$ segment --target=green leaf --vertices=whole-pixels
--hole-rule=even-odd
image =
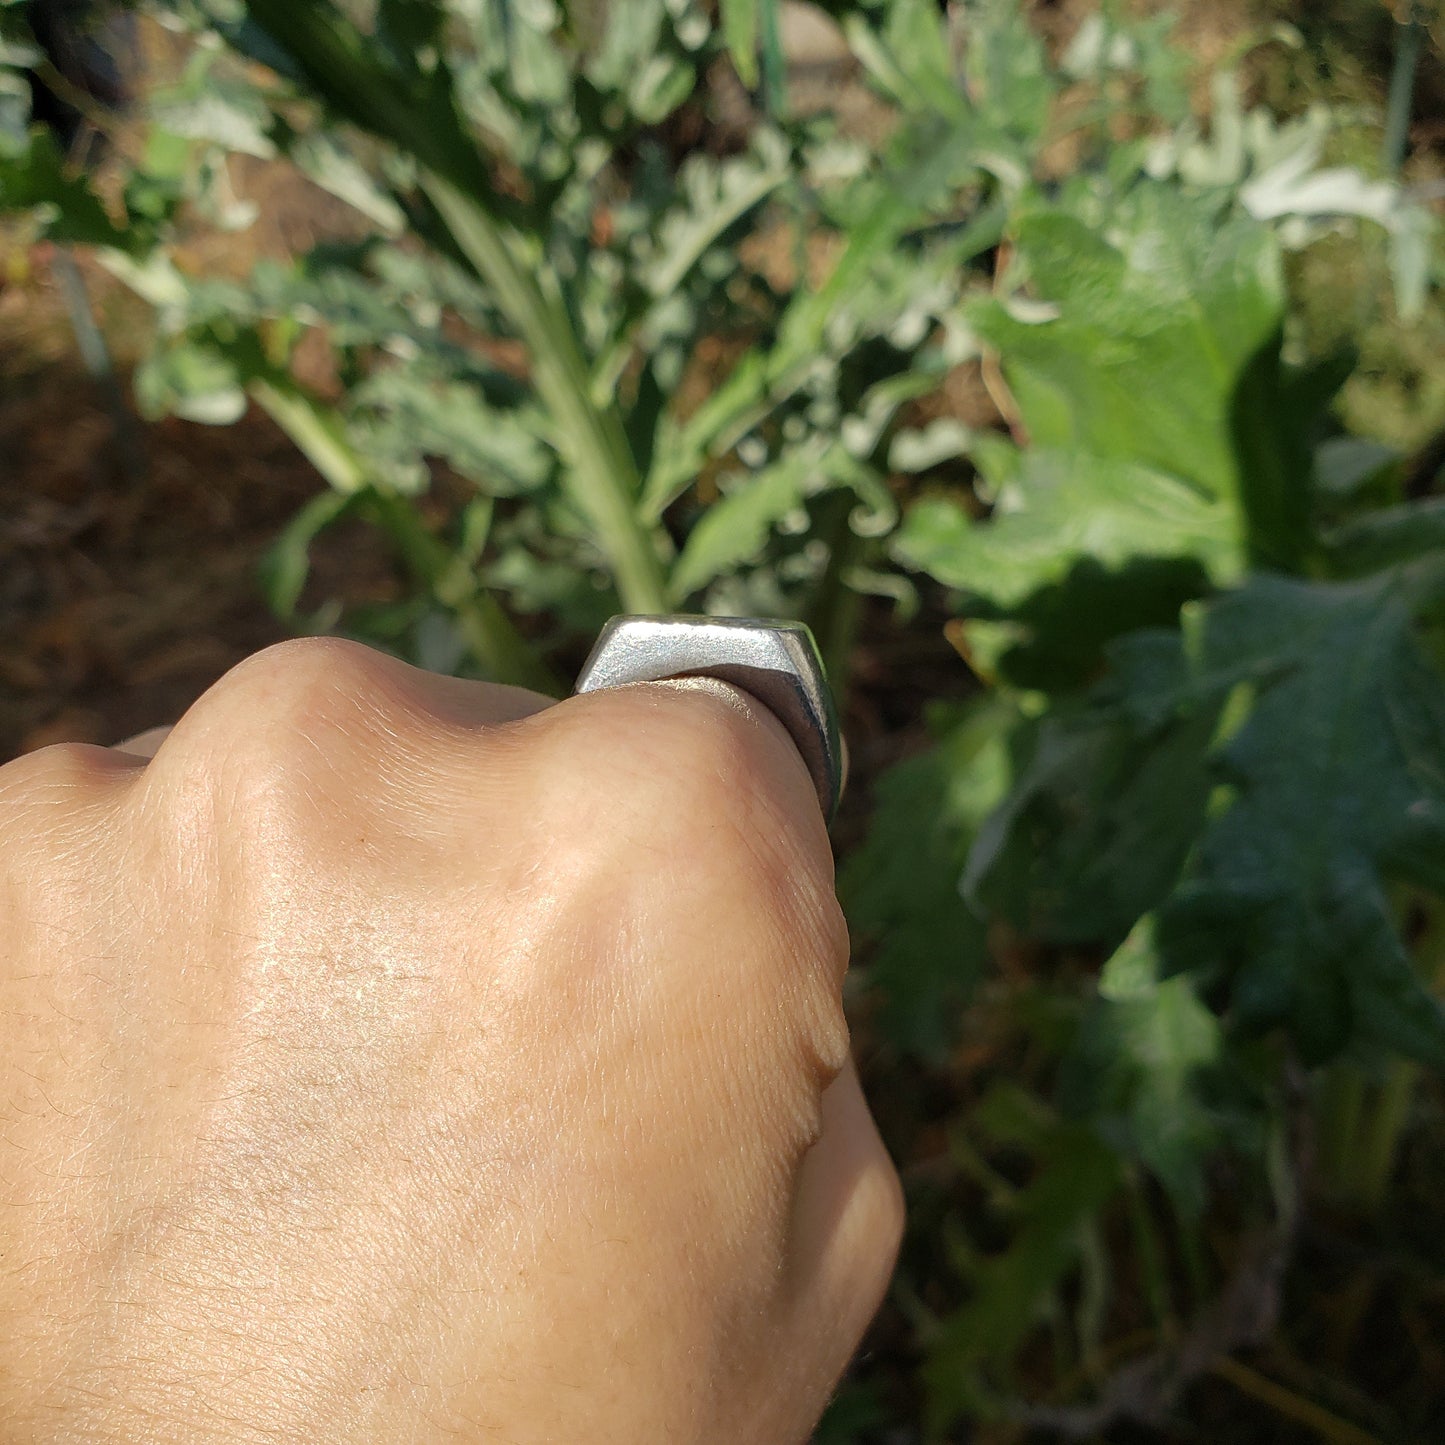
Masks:
[[[1194,558],[1219,583],[1238,574],[1242,561],[1234,517],[1227,505],[1176,477],[1124,460],[1060,451],[1039,450],[1022,453],[987,522],[975,522],[959,505],[940,498],[914,506],[893,546],[900,559],[946,584],[978,595],[1003,608],[1014,607],[1039,589],[1062,581],[1082,557],[1111,568],[1139,558]]]
[[[720,0],[721,21],[724,38],[740,79],[750,90],[758,84],[758,48],[761,26],[761,8],[776,0]]]
[[[971,608],[974,618],[961,624],[969,661],[981,675],[998,678],[1017,688],[1055,693],[1071,691],[1087,685],[1107,670],[1107,646],[1116,638],[1140,629],[1177,628],[1184,605],[1212,591],[1208,576],[1194,559],[1134,559],[1114,569],[1106,568],[1090,558],[1081,558],[1060,583],[1040,588],[1023,603],[998,615],[984,608]]]
[[[1179,480],[1226,509],[1229,530],[1257,563],[1291,570],[1302,566],[1310,546],[1314,430],[1324,398],[1280,358],[1284,296],[1278,244],[1266,225],[1220,208],[1220,201],[1142,182],[1112,206],[1102,227],[1058,206],[1026,215],[1019,225],[1016,244],[1035,299],[986,299],[970,307],[969,317],[981,337],[999,351],[1030,440],[1039,448],[1134,463]]]
[[[1308,1062],[1321,1062],[1355,1042],[1392,1049],[1445,1068],[1445,1012],[1419,979],[1397,931],[1387,889],[1392,878],[1439,890],[1445,881],[1445,690],[1440,673],[1417,642],[1407,601],[1388,577],[1364,583],[1323,585],[1264,576],[1202,608],[1199,666],[1203,669],[1248,669],[1259,679],[1253,708],[1220,757],[1232,786],[1232,801],[1208,826],[1186,883],[1160,914],[1160,947],[1168,965],[1225,990],[1234,1021],[1248,1032],[1286,1025]]]
[[[934,748],[894,765],[876,784],[875,805],[866,838],[845,863],[838,882],[851,927],[867,965],[867,984],[880,1000],[883,1032],[899,1050],[937,1061],[946,1053],[961,1014],[988,962],[984,922],[963,900],[958,882],[978,828],[1001,799],[1007,783],[1006,732],[1013,710],[996,703],[972,708],[950,720]]]
[[[1058,1096],[1069,1117],[1090,1120],[1119,1151],[1139,1159],[1161,1182],[1187,1217],[1197,1217],[1206,1201],[1205,1164],[1224,1141],[1225,1118],[1206,1096],[1202,1075],[1219,1061],[1225,1042],[1220,1022],[1196,995],[1188,979],[1161,980],[1152,927],[1147,920],[1134,929],[1102,971],[1098,997],[1086,1013],[1060,1069]]]
[[[553,473],[553,453],[541,438],[546,419],[534,408],[499,409],[488,404],[476,385],[462,379],[448,380],[428,377],[416,368],[404,366],[381,366],[354,389],[348,402],[352,421],[364,437],[366,452],[404,464],[428,456],[440,458],[490,496],[504,496],[533,491]]]
[[[931,0],[895,0],[884,9],[882,30],[874,30],[860,13],[847,16],[844,29],[854,53],[876,83],[905,109],[965,119],[971,112],[960,78],[954,71],[952,37],[939,6]]]
[[[758,558],[777,522],[801,505],[805,498],[827,484],[821,473],[822,459],[819,447],[798,448],[756,473],[739,479],[736,485],[707,509],[689,536],[673,570],[670,587],[675,598],[682,600],[720,576]]]
[[[143,229],[115,225],[84,177],[70,172],[50,130],[37,130],[31,133],[29,146],[13,158],[0,158],[0,212],[34,211],[42,223],[47,237],[58,242],[114,247],[127,251],[143,248],[146,237]]]
[[[1325,551],[1334,572],[1342,577],[1359,577],[1445,549],[1445,497],[1432,497],[1398,506],[1367,513],[1337,527],[1324,538]]]
[[[1207,754],[1222,702],[1222,686],[1199,690],[1193,683],[1180,636],[1173,632],[1137,632],[1118,639],[1108,650],[1113,670],[1084,701],[1057,707],[1016,740],[1015,781],[1007,798],[984,825],[971,852],[963,882],[964,894],[982,914],[1000,913],[1028,935],[1055,943],[1119,945],[1141,916],[1169,896],[1202,824],[1212,783]]]
[[[310,571],[310,545],[321,532],[354,510],[363,492],[345,494],[328,490],[309,501],[287,525],[263,557],[259,570],[263,592],[272,610],[284,620],[292,621]]]
[[[1228,500],[1240,487],[1230,420],[1234,394],[1246,365],[1274,336],[1283,314],[1284,294],[1277,246],[1266,227],[1243,217],[1221,214],[1219,202],[1187,197],[1172,188],[1143,184],[1118,203],[1105,230],[1061,209],[1034,211],[1019,222],[1015,244],[1043,309],[1018,310],[1003,300],[984,300],[970,309],[970,319],[984,340],[998,349],[1034,445],[1137,462],[1191,483],[1204,495]]]
[[[182,341],[151,354],[135,373],[134,384],[138,404],[143,414],[152,417],[170,414],[208,425],[227,425],[238,420],[247,408],[246,392],[236,366],[215,348]]]
[[[1090,1127],[1058,1120],[1049,1125],[1033,1151],[1044,1161],[1037,1175],[1014,1200],[1008,1244],[999,1252],[989,1255],[971,1270],[969,1303],[944,1321],[930,1341],[923,1376],[927,1391],[930,1438],[940,1438],[961,1414],[982,1408],[989,1399],[989,1367],[1010,1360],[1042,1318],[1057,1289],[1080,1262],[1087,1229],[1124,1181],[1119,1159]],[[987,1113],[987,1099],[978,1114]]]

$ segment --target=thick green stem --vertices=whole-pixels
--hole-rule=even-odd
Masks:
[[[284,0],[246,0],[251,15],[286,50],[333,109],[419,162],[421,186],[457,251],[488,286],[529,350],[536,388],[551,416],[570,497],[590,524],[609,563],[624,606],[638,612],[664,612],[668,601],[662,557],[668,540],[662,531],[652,532],[640,520],[641,479],[615,408],[594,405],[589,388],[589,373],[565,306],[546,266],[526,257],[503,202],[488,193],[488,169],[459,115],[446,72],[440,68],[428,79],[396,71],[351,20],[335,8],[291,4]]]
[[[431,173],[422,185],[462,254],[486,283],[529,349],[535,386],[556,424],[556,443],[567,465],[567,485],[574,502],[596,530],[598,542],[609,560],[623,605],[630,612],[665,613],[669,602],[658,536],[641,521],[639,502],[642,483],[616,411],[595,406],[591,395],[589,372],[560,297],[547,295],[535,275],[524,266],[503,226],[442,176]]]
[[[248,384],[249,393],[316,468],[331,487],[342,494],[351,495],[369,484],[370,480],[365,462],[351,446],[335,417],[297,387],[278,379],[257,379]]]

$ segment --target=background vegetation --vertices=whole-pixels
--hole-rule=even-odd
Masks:
[[[132,387],[139,410],[226,428],[265,412],[318,473],[316,491],[268,550],[262,586],[289,627],[350,632],[433,667],[561,691],[600,621],[619,609],[801,616],[817,630],[854,737],[855,786],[837,828],[842,889],[856,937],[853,1013],[870,1088],[909,1186],[912,1226],[892,1300],[820,1434],[828,1442],[1067,1439],[1429,1441],[1445,1430],[1440,1072],[1445,1057],[1445,497],[1445,309],[1440,305],[1438,129],[1416,119],[1441,92],[1437,11],[1366,4],[1186,11],[996,0],[837,0],[823,12],[767,0],[376,0],[157,0],[139,13],[0,0],[0,191],[16,257],[50,256],[93,372],[144,337]],[[259,166],[308,178],[308,243],[255,258],[244,237],[266,217],[237,181]],[[365,524],[384,587],[313,578],[311,551]],[[85,293],[104,273],[138,299],[106,340]],[[116,404],[115,465],[134,480],[152,464],[123,404]]]

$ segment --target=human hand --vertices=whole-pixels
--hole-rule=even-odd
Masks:
[[[807,771],[776,719],[735,690],[710,682],[641,685],[550,705],[529,693],[433,677],[351,644],[307,640],[262,652],[222,679],[167,735],[129,750],[50,747],[0,769],[0,1437],[7,1441],[331,1441],[778,1445],[805,1440],[886,1286],[902,1221],[898,1186],[849,1064],[839,988],[848,950],[824,827]]]

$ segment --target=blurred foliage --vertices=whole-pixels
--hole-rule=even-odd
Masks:
[[[91,175],[31,108],[32,95],[67,92],[17,0],[0,0],[0,201],[40,238],[88,248],[154,309],[156,337],[134,383],[141,409],[224,426],[258,404],[293,438],[329,486],[279,538],[264,575],[271,604],[297,624],[356,630],[426,664],[558,691],[557,671],[611,612],[683,609],[807,618],[841,681],[854,650],[861,595],[889,637],[943,605],[980,695],[930,712],[930,743],[872,781],[867,828],[840,871],[861,962],[857,1000],[876,1078],[924,1078],[950,1101],[927,1144],[919,1104],[894,1141],[910,1157],[914,1221],[895,1302],[916,1393],[863,1366],[824,1425],[824,1440],[944,1440],[964,1417],[1035,1423],[1084,1437],[1124,1418],[1157,1420],[1208,1360],[1258,1339],[1222,1307],[1253,1290],[1267,1319],[1301,1208],[1304,1117],[1334,1144],[1332,1187],[1373,1200],[1394,1162],[1415,1065],[1445,1065],[1445,1020],[1429,960],[1445,887],[1445,519],[1434,481],[1377,437],[1350,435],[1360,325],[1334,295],[1297,296],[1329,255],[1377,255],[1399,346],[1440,326],[1435,216],[1388,167],[1336,154],[1353,118],[1335,109],[1250,106],[1237,68],[1219,69],[1200,113],[1191,58],[1163,20],[1090,13],[1063,44],[1048,44],[1016,0],[840,0],[828,7],[877,110],[872,126],[794,110],[776,0],[635,0],[612,6],[540,0],[149,0],[148,14],[188,40],[188,63],[123,131]],[[189,268],[179,239],[194,225],[244,229],[256,214],[229,186],[231,155],[293,166],[350,209],[342,232],[238,280]],[[413,590],[385,615],[301,614],[312,539],[355,516],[385,531]],[[960,373],[980,377],[1002,421],[968,425],[943,400]]]

